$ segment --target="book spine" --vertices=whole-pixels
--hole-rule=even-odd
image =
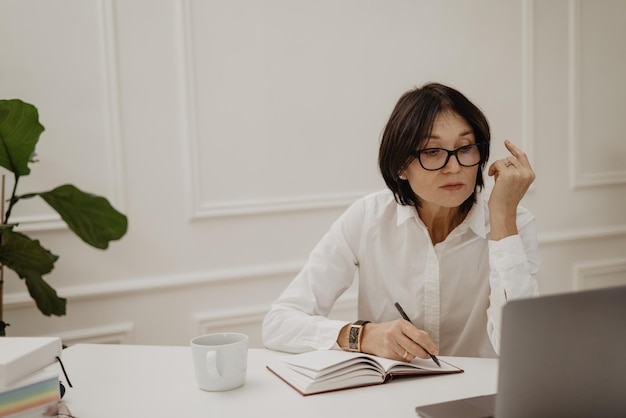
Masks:
[[[58,377],[52,377],[47,379],[22,386],[0,393],[0,417],[3,417],[34,409],[46,405],[60,401],[60,393]]]

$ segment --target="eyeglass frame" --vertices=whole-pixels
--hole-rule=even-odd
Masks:
[[[483,160],[483,151],[485,144],[481,143],[475,143],[462,146],[453,150],[449,150],[444,148],[427,148],[416,151],[410,153],[411,156],[418,160],[419,164],[424,170],[431,171],[437,171],[443,169],[447,165],[449,161],[451,156],[454,155],[457,160],[458,164],[463,167],[472,167],[480,164]],[[446,151],[447,155],[445,161],[441,167],[434,169],[424,167],[420,157],[422,153],[427,151],[431,151],[433,150],[439,150]],[[461,162],[458,156],[458,152],[464,149],[472,146],[476,147],[480,155],[479,160],[475,163],[470,165],[466,165]]]

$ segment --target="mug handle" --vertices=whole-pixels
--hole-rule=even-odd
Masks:
[[[208,374],[211,379],[217,379],[221,378],[221,374],[218,368],[218,352],[212,350],[207,352],[206,357],[206,361],[205,363]]]

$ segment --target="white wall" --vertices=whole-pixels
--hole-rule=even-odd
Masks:
[[[4,302],[9,335],[60,334],[68,344],[85,341],[148,344],[186,344],[193,335],[215,330],[239,330],[250,333],[253,345],[260,345],[259,324],[270,303],[298,271],[313,245],[351,201],[383,186],[375,163],[379,138],[391,109],[402,92],[431,80],[458,87],[485,111],[493,127],[493,159],[504,156],[503,140],[508,138],[528,151],[537,173],[537,181],[523,202],[538,218],[542,264],[540,284],[544,294],[626,282],[626,168],[626,142],[620,137],[626,130],[626,51],[618,45],[626,36],[626,3],[619,0],[587,1],[476,0],[430,1],[323,0],[312,2],[288,0],[56,0],[0,0],[0,98],[20,98],[38,106],[45,129],[38,146],[39,162],[20,185],[21,192],[45,190],[66,182],[104,196],[129,217],[129,233],[103,253],[81,243],[44,204],[20,205],[14,213],[21,226],[61,258],[47,280],[68,302],[67,316],[47,318],[38,313],[20,280],[7,273]],[[354,295],[349,292],[337,307],[336,315],[353,319]]]

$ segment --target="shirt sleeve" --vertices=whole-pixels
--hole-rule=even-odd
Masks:
[[[263,341],[265,346],[270,349],[296,353],[314,350],[339,348],[336,342],[340,330],[350,322],[330,319],[327,317],[336,301],[352,284],[358,264],[356,257],[363,213],[359,205],[355,204],[348,209],[331,227],[311,253],[304,267],[273,304],[264,319],[262,327]]]
[[[518,213],[518,220],[521,216],[523,225],[518,227],[519,233],[497,241],[489,240],[490,285],[491,289],[490,296],[490,305],[487,311],[487,329],[489,337],[496,353],[500,353],[500,343],[502,308],[508,300],[537,296],[539,292],[537,280],[537,274],[539,267],[539,258],[535,224],[534,220],[527,212]]]

